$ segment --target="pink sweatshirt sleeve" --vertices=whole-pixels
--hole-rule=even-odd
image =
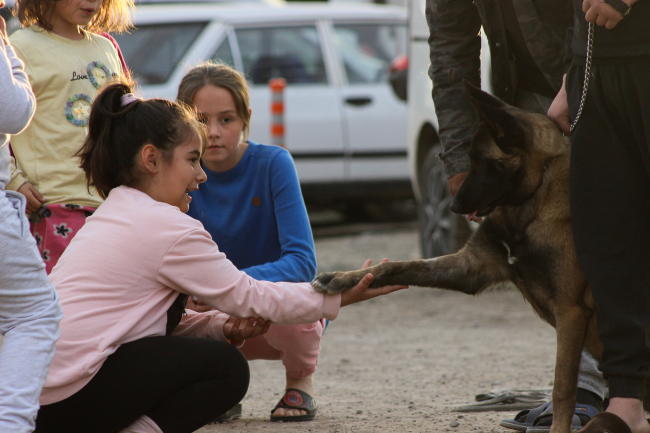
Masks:
[[[223,326],[230,316],[229,315],[216,310],[201,313],[190,310],[186,310],[186,315],[183,316],[178,326],[174,330],[173,335],[180,336],[188,336],[214,339],[224,341],[228,341],[223,333]]]
[[[274,283],[255,280],[236,268],[217,247],[204,230],[193,230],[174,243],[163,257],[158,270],[158,281],[170,288],[195,296],[212,307],[231,315],[242,318],[261,317],[279,325],[287,325],[312,323],[323,318],[334,320],[340,307],[340,295],[326,295],[314,291],[309,283]]]

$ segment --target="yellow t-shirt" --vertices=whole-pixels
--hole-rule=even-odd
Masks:
[[[36,112],[30,125],[23,133],[12,137],[11,142],[17,168],[13,166],[12,181],[6,186],[7,190],[16,190],[26,181],[32,183],[45,199],[47,204],[72,204],[95,207],[103,202],[94,189],[88,192],[84,172],[79,168],[80,160],[73,156],[82,146],[86,136],[91,105],[98,90],[107,80],[122,74],[122,67],[116,50],[109,39],[85,31],[83,40],[71,40],[33,25],[12,34],[11,41],[17,55],[25,64],[25,70],[30,80],[37,102]]]

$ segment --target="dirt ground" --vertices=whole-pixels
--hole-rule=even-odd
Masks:
[[[200,433],[225,432],[333,432],[514,432],[498,426],[499,419],[512,418],[515,412],[458,413],[452,410],[456,406],[471,403],[476,394],[503,387],[526,389],[548,388],[552,385],[555,348],[555,331],[539,319],[518,292],[506,290],[488,292],[477,298],[451,292],[413,287],[406,290],[342,309],[337,319],[331,323],[324,336],[316,381],[319,412],[315,421],[303,423],[273,423],[268,420],[271,409],[280,397],[284,386],[284,370],[280,362],[251,361],[251,382],[248,394],[243,401],[243,418],[232,422],[204,427]],[[417,230],[412,228],[315,239],[319,271],[357,269],[367,257],[377,261],[386,256],[392,260],[419,259]]]

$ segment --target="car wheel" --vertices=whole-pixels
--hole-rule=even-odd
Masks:
[[[437,156],[442,150],[441,145],[437,145],[428,151],[420,170],[419,185],[421,198],[418,203],[418,212],[420,227],[420,241],[422,258],[430,258],[450,254],[461,248],[472,233],[464,217],[452,213],[449,208],[452,198],[449,189],[443,164]]]

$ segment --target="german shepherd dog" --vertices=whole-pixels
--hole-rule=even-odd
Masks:
[[[557,353],[553,394],[553,433],[569,433],[574,410],[578,370],[583,347],[597,359],[601,357],[602,347],[597,336],[594,304],[589,286],[579,265],[573,243],[569,202],[569,160],[570,146],[552,122],[544,115],[530,113],[511,106],[466,83],[464,84],[481,119],[470,148],[471,169],[450,206],[453,212],[486,218],[462,249],[455,254],[424,260],[385,263],[359,271],[320,274],[312,283],[316,290],[329,293],[337,293],[353,287],[368,271],[374,275],[373,287],[398,284],[446,289],[476,295],[491,286],[511,282],[519,289],[541,318],[557,329]]]

